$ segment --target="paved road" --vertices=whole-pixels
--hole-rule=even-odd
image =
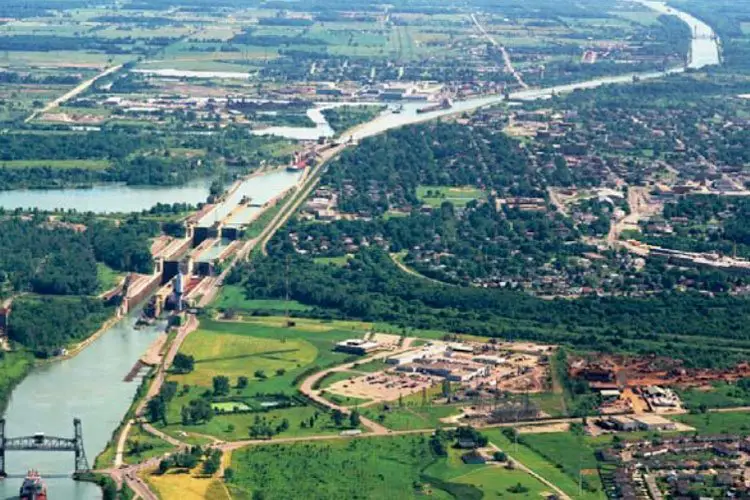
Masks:
[[[115,72],[122,68],[122,65],[118,65],[107,69],[90,79],[83,82],[62,96],[52,101],[39,110],[33,112],[30,116],[25,119],[25,123],[30,122],[38,116],[43,114],[55,108],[80,94],[89,88],[95,82],[99,79]]]
[[[505,46],[497,42],[495,38],[487,32],[483,25],[482,26],[475,14],[471,14],[471,19],[477,28],[492,45],[499,48],[503,56],[506,72],[510,73],[516,80],[519,85],[524,89],[528,89],[529,87],[523,80],[521,74],[514,68],[509,54],[507,51]]]

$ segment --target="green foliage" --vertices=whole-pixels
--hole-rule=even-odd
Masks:
[[[323,110],[322,113],[325,118],[335,133],[339,134],[356,126],[370,121],[379,115],[383,110],[383,106],[374,106],[366,105],[364,106],[341,106]]]
[[[178,352],[175,356],[172,365],[172,370],[176,373],[183,374],[191,373],[194,369],[195,360],[193,356]]]
[[[60,348],[66,346],[70,343],[82,340],[96,331],[113,311],[99,299],[84,297],[42,297],[25,296],[14,299],[12,317],[8,331],[10,339],[30,349],[39,357],[50,357]]]

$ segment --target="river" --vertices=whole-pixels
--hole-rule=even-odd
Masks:
[[[86,453],[90,464],[102,449],[121,419],[133,396],[138,382],[124,383],[123,377],[155,337],[157,329],[133,330],[133,319],[129,318],[117,324],[76,357],[44,366],[33,371],[14,391],[5,414],[8,436],[28,435],[39,431],[62,436],[73,436],[72,418],[82,418]],[[50,208],[61,207],[102,212],[149,208],[157,202],[188,201],[195,203],[205,200],[206,191],[192,191],[201,187],[143,189],[121,186],[107,186],[84,190],[12,191],[0,193],[0,206],[12,206]],[[461,111],[467,111],[503,101],[500,95],[458,102],[451,110],[420,114],[415,113],[424,103],[405,103],[402,113],[386,113],[359,128],[353,135],[358,140],[393,128]],[[67,473],[73,469],[73,455],[65,453],[28,453],[14,452],[7,455],[8,472],[21,473],[32,467],[48,473]],[[688,66],[696,68],[719,63],[719,51],[711,29],[702,22],[687,14],[670,9],[668,13],[676,15],[693,27],[694,38]],[[102,493],[94,485],[77,483],[67,479],[47,479],[51,499],[86,500],[100,498]],[[517,92],[511,96],[515,99],[532,99],[543,98],[555,93],[595,87],[609,83],[628,83],[634,75],[623,75],[545,89]],[[17,494],[20,480],[9,479],[0,485],[0,495],[7,497]],[[658,78],[666,73],[650,73],[638,75],[641,79]],[[662,4],[647,2],[657,10],[669,9]],[[684,71],[681,67],[669,73]],[[261,176],[252,182],[263,182]],[[186,197],[168,199],[172,195]]]

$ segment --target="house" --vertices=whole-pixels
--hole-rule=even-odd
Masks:
[[[631,417],[637,424],[639,429],[647,431],[658,431],[675,430],[676,427],[675,423],[663,417],[656,415],[639,415]]]

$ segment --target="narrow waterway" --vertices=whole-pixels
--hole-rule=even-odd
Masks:
[[[158,331],[164,328],[163,324],[137,330],[133,328],[135,317],[129,317],[122,320],[74,358],[51,363],[34,370],[14,391],[5,413],[7,437],[26,436],[39,432],[60,437],[73,437],[73,418],[81,418],[86,455],[92,467],[97,454],[103,449],[131,402],[140,380],[127,383],[122,380],[155,338]],[[43,475],[72,473],[74,466],[74,453],[52,452],[6,452],[6,470],[10,475],[23,474],[30,468],[38,469]],[[101,491],[96,485],[76,482],[69,479],[46,478],[50,500],[87,500],[101,498]],[[18,495],[22,479],[8,478],[0,482],[0,498],[10,498]]]

